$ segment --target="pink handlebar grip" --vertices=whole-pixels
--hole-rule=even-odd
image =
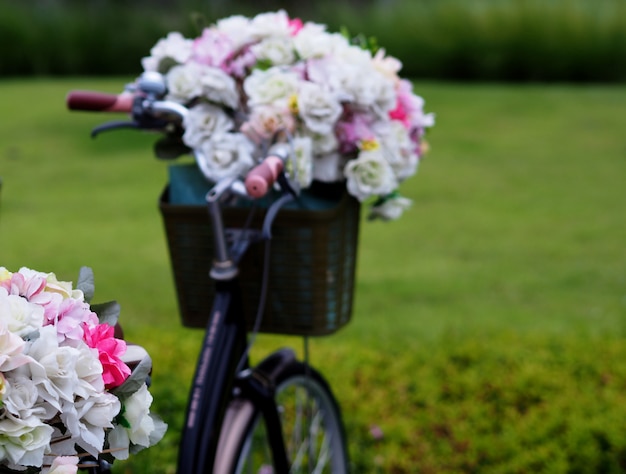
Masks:
[[[275,156],[268,156],[257,166],[250,171],[247,176],[245,182],[246,190],[251,197],[258,198],[265,196],[282,171],[284,166],[283,161],[279,158]]]
[[[68,109],[73,110],[89,111],[112,112],[130,112],[132,109],[134,95],[128,93],[119,95],[90,91],[71,91],[68,95],[66,100]]]

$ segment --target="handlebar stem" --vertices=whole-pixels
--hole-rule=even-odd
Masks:
[[[214,259],[210,274],[211,278],[221,281],[231,280],[237,276],[238,272],[237,266],[229,255],[222,215],[219,201],[223,194],[230,189],[235,180],[234,178],[228,178],[219,181],[206,195],[206,200],[214,238]]]

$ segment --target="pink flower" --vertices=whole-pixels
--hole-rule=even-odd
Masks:
[[[114,338],[114,327],[107,324],[100,324],[94,327],[88,327],[88,325],[84,325],[84,340],[89,347],[97,349],[99,353],[99,359],[103,367],[103,378],[106,388],[113,388],[119,386],[127,379],[131,372],[129,367],[121,360],[121,356],[126,352],[126,345],[125,341]]]
[[[293,18],[295,19],[289,19],[289,32],[291,36],[296,36],[299,31],[303,28],[303,24],[302,20],[298,18]]]
[[[407,130],[420,129],[434,125],[434,116],[431,114],[424,114],[423,110],[424,100],[420,97],[414,94],[412,88],[412,84],[407,80],[400,80],[396,89],[397,97],[397,101],[396,108],[389,113],[389,117],[393,120],[397,120],[403,123]]]
[[[375,139],[375,135],[371,128],[371,118],[363,114],[349,113],[337,123],[335,132],[340,143],[339,148],[340,153],[349,154],[358,151],[360,143],[364,141],[370,141]]]
[[[75,474],[78,470],[78,466],[79,458],[75,456],[61,456],[59,457],[55,457],[50,467],[48,474]]]
[[[220,68],[225,69],[227,61],[231,59],[234,55],[233,44],[229,37],[222,33],[212,28],[205,28],[201,36],[195,39],[193,43],[193,57],[198,63]]]
[[[0,282],[0,286],[5,288],[8,292],[10,294],[21,296],[29,300],[34,296],[44,291],[46,284],[46,279],[39,275],[33,275],[28,278],[21,273],[17,272],[12,274],[11,278]]]
[[[97,315],[91,311],[89,305],[82,301],[70,298],[61,301],[57,309],[57,313],[54,319],[49,321],[50,324],[56,324],[57,331],[59,342],[63,342],[65,339],[82,340],[85,327],[94,327],[99,324]]]

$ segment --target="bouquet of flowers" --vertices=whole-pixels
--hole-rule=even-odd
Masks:
[[[58,281],[54,273],[44,273],[24,268],[14,273],[0,266],[0,469],[22,470],[31,469],[60,474],[74,473],[81,465],[81,459],[87,456],[124,459],[133,452],[155,444],[164,434],[166,425],[149,412],[152,399],[145,383],[151,369],[151,359],[145,354],[132,371],[125,362],[126,343],[113,335],[119,308],[115,302],[90,306],[89,301],[93,294],[93,276],[90,269],[82,268],[76,288],[69,282]]]
[[[346,181],[347,191],[362,201],[374,199],[371,216],[386,219],[396,219],[411,202],[397,194],[400,183],[416,173],[419,162],[427,147],[424,137],[426,129],[434,124],[433,114],[424,114],[422,98],[414,94],[411,82],[399,77],[401,63],[367,41],[356,44],[343,34],[328,32],[324,25],[293,19],[283,10],[256,15],[252,18],[232,15],[203,30],[199,38],[189,39],[176,32],[171,32],[151,49],[151,55],[142,60],[144,71],[155,71],[165,75],[169,99],[190,107],[190,112],[184,122],[183,142],[189,147],[199,151],[212,182],[224,177],[246,174],[270,142],[285,141],[291,144],[293,157],[286,165],[290,175],[304,189],[314,180],[325,182]]]

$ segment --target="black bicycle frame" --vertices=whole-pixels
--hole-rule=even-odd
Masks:
[[[245,349],[246,341],[246,331],[243,325],[236,281],[219,282],[210,318],[208,322],[202,347],[198,359],[196,370],[190,392],[186,418],[180,445],[178,469],[179,474],[204,473],[205,467],[213,465],[223,415],[231,395],[237,365]]]
[[[232,397],[236,377],[238,388],[243,390],[247,396],[261,412],[265,420],[276,472],[281,473],[288,473],[289,465],[283,441],[280,419],[274,398],[274,391],[271,383],[258,383],[252,370],[247,377],[238,377],[239,364],[246,355],[247,339],[247,329],[244,316],[238,277],[215,281],[216,292],[190,392],[185,422],[180,443],[178,465],[178,474],[206,474],[212,472],[225,411]],[[216,199],[213,203],[209,202],[211,220],[214,232],[224,233]],[[222,242],[217,246],[217,252],[222,254],[219,258],[225,257],[223,235]],[[271,218],[267,224],[271,226]]]

